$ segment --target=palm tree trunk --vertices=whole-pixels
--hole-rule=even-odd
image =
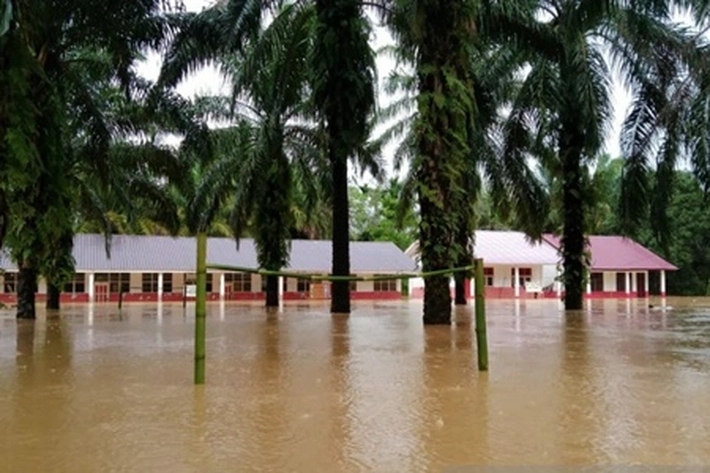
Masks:
[[[475,18],[475,4],[470,1],[449,2],[441,0],[427,0],[419,2],[418,10],[424,20],[408,33],[415,39],[418,49],[417,73],[418,83],[418,116],[415,129],[419,162],[417,177],[420,216],[419,237],[423,272],[452,268],[464,250],[456,234],[460,231],[463,214],[468,211],[455,203],[464,202],[463,177],[470,151],[467,146],[474,101],[470,70]],[[425,277],[424,312],[423,320],[425,324],[450,324],[452,307],[448,276]]]
[[[331,163],[333,171],[333,211],[332,219],[333,223],[332,234],[332,274],[336,276],[350,276],[349,241],[349,214],[347,168],[347,156],[337,156],[331,145]],[[331,313],[350,313],[350,285],[348,281],[334,281],[332,285],[331,300]]]
[[[60,310],[60,296],[61,292],[59,287],[56,285],[48,282],[47,288],[47,292],[46,309],[51,310]]]
[[[455,277],[455,305],[467,305],[466,291],[465,287],[467,282],[465,274],[460,274]]]
[[[363,5],[357,0],[316,0],[315,5],[317,20],[314,37],[315,54],[312,66],[314,99],[325,121],[328,139],[328,151],[332,177],[332,275],[346,277],[350,276],[348,186],[347,179],[348,159],[352,158],[366,143],[371,131],[371,117],[375,104],[374,57],[368,41],[368,29],[367,21],[361,10]],[[350,285],[348,281],[334,281],[331,290],[331,313],[350,313]]]
[[[17,289],[17,308],[16,317],[19,319],[36,319],[35,295],[37,287],[37,271],[31,266],[25,263],[19,265],[19,269]]]
[[[279,276],[266,276],[266,307],[279,307],[279,292],[278,288]]]
[[[426,194],[422,193],[419,198],[421,211],[420,236],[421,254],[422,267],[424,272],[450,267],[451,265],[446,253],[437,250],[441,248],[448,248],[451,242],[450,236],[446,224],[446,216],[437,208],[436,204],[430,201]],[[450,324],[451,318],[451,300],[449,276],[435,276],[425,277],[424,306],[423,320],[425,324]],[[426,176],[419,177],[426,182]]]
[[[564,284],[565,291],[564,302],[566,310],[580,310],[583,306],[583,296],[585,265],[585,237],[584,232],[585,228],[583,202],[583,181],[581,161],[583,136],[578,127],[570,126],[563,131],[560,150],[563,163],[563,207],[564,223],[562,241],[563,252]]]

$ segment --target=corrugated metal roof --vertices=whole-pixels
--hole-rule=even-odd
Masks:
[[[606,271],[663,270],[674,271],[678,268],[640,244],[631,239],[620,236],[603,236],[595,235],[589,237],[589,248],[592,258],[592,270]],[[545,235],[544,237],[553,247],[560,248],[560,239],[553,235]]]
[[[113,235],[111,242],[111,258],[106,257],[104,236],[94,234],[75,235],[73,252],[78,272],[195,272],[196,239],[192,237]],[[361,273],[395,273],[410,272],[416,269],[413,261],[392,242],[350,242],[350,257],[351,271]],[[292,240],[289,270],[300,272],[311,272],[330,273],[332,248],[330,240]],[[256,250],[253,239],[240,239],[239,250],[232,238],[208,238],[207,263],[257,268]],[[16,270],[16,266],[2,253],[0,264],[5,270]]]
[[[531,243],[523,232],[509,231],[477,230],[475,236],[474,255],[478,258],[483,258],[484,264],[499,265],[556,265],[560,259],[556,250],[546,243]],[[414,258],[418,252],[418,244],[415,243],[407,249],[407,254]]]

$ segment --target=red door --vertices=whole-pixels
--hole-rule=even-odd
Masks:
[[[98,303],[105,302],[109,302],[109,285],[105,283],[96,283],[94,289],[94,301]]]

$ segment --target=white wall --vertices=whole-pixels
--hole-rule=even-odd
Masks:
[[[604,292],[614,292],[617,290],[616,283],[616,272],[603,272],[603,279],[604,283],[603,288]]]
[[[130,293],[142,293],[142,277],[141,273],[130,273]],[[88,284],[88,275],[85,282]],[[88,287],[87,290],[88,293]]]
[[[541,268],[541,272],[542,286],[545,287],[549,285],[554,284],[556,279],[558,275],[558,270],[556,265],[543,265]]]
[[[258,274],[252,272],[251,277],[251,292],[253,293],[257,293],[261,292],[262,282],[262,276]]]
[[[556,269],[554,265],[527,265],[522,267],[531,268],[532,271],[531,282],[539,284],[543,287],[553,283],[556,276]],[[486,267],[493,267],[493,287],[513,287],[512,278],[512,269],[515,266],[507,265],[486,265]]]

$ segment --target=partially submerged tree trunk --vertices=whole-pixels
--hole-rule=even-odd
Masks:
[[[350,276],[349,231],[349,210],[347,176],[347,156],[332,156],[331,161],[333,172],[333,197],[332,260],[332,274],[338,276]],[[331,313],[349,313],[351,309],[350,304],[350,285],[348,281],[333,281],[331,296]]]
[[[466,249],[457,238],[468,209],[456,204],[466,201],[463,183],[466,161],[471,155],[467,144],[474,101],[471,68],[473,26],[475,22],[475,4],[470,1],[450,2],[442,0],[422,0],[418,7],[423,22],[405,32],[417,49],[418,115],[415,127],[417,154],[417,177],[420,212],[420,248],[423,271],[427,272],[452,268]],[[423,320],[425,324],[450,324],[452,309],[448,275],[425,277],[424,311]]]
[[[581,160],[582,156],[583,134],[574,124],[563,130],[560,142],[560,153],[563,169],[563,200],[564,224],[562,240],[564,291],[564,304],[566,310],[582,310],[583,304],[585,265],[585,220],[583,204],[583,172]]]
[[[466,289],[466,285],[468,282],[465,275],[462,273],[455,277],[455,305],[467,305]]]
[[[278,286],[279,278],[278,276],[266,276],[266,307],[279,307],[279,290]]]
[[[36,319],[35,295],[37,287],[37,270],[27,264],[20,264],[17,287],[17,310],[16,317],[19,319]]]
[[[348,160],[354,157],[365,146],[371,130],[371,119],[375,106],[375,64],[373,52],[369,44],[369,28],[359,0],[316,0],[315,5],[317,20],[314,38],[314,49],[312,69],[314,102],[325,122],[328,140],[328,154],[332,176],[332,209],[333,213],[332,244],[332,275],[345,277],[350,276],[348,182]],[[350,313],[350,285],[348,281],[333,281],[331,291],[331,313]]]
[[[60,310],[60,296],[61,292],[60,288],[56,285],[48,282],[47,289],[46,310]]]

